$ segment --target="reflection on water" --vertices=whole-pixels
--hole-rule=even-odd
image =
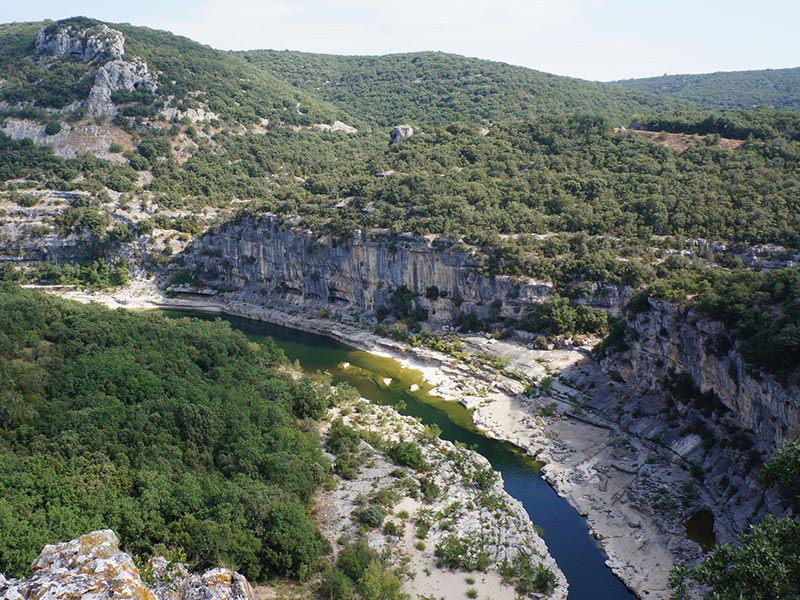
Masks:
[[[429,394],[432,386],[425,381],[419,371],[405,368],[397,361],[347,347],[328,338],[238,317],[224,316],[233,326],[254,341],[271,336],[291,361],[297,361],[306,372],[328,372],[334,383],[346,382],[357,388],[361,395],[376,403],[396,406],[402,413],[420,418],[425,425],[435,423],[442,431],[441,437],[452,442],[460,442],[472,447],[490,461],[494,469],[502,473],[506,491],[522,503],[536,525],[540,528],[551,553],[569,581],[569,600],[633,600],[634,596],[605,565],[605,556],[598,544],[588,533],[585,520],[541,478],[538,464],[514,446],[482,436],[473,425],[471,412],[455,402],[444,401]],[[196,312],[163,311],[170,316],[193,316],[205,319],[220,317]]]

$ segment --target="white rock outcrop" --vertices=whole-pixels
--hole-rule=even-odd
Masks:
[[[68,57],[96,67],[94,84],[85,103],[88,114],[93,117],[115,116],[117,111],[112,100],[112,94],[117,91],[125,90],[131,92],[137,89],[145,89],[155,93],[157,86],[157,76],[149,71],[148,65],[141,59],[135,57],[124,60],[125,48],[125,38],[122,32],[101,24],[67,22],[42,28],[38,33],[35,45],[39,63],[47,65],[50,61]]]
[[[135,57],[132,61],[119,59],[110,61],[99,68],[95,77],[95,82],[90,92],[87,102],[87,110],[90,116],[112,116],[116,114],[116,109],[112,100],[112,94],[116,91],[125,90],[131,92],[137,89],[144,89],[154,92],[156,88],[155,78],[149,71],[147,63]]]
[[[103,24],[89,27],[84,27],[74,24],[63,24],[65,25],[44,27],[39,31],[35,44],[37,54],[40,58],[69,56],[86,63],[97,61],[103,62],[121,58],[124,54],[124,47],[125,39],[122,33]]]
[[[150,587],[145,584],[130,555],[120,550],[116,536],[111,530],[99,530],[67,542],[46,546],[31,566],[31,577],[24,579],[7,579],[0,574],[0,598],[5,600],[98,600],[112,598],[118,600],[254,600],[253,590],[244,577],[227,569],[212,569],[201,576],[189,574],[182,564],[171,565],[163,558],[152,559],[148,566],[155,583]]]
[[[393,128],[390,137],[390,144],[396,144],[410,137],[414,134],[414,128],[408,125],[400,125]]]
[[[325,132],[342,132],[350,134],[354,134],[358,131],[356,128],[337,120],[331,125],[323,123],[318,123],[311,126],[314,131]]]

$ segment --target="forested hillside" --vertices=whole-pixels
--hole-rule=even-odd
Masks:
[[[227,54],[163,32],[120,24],[126,58],[145,60],[148,72],[145,87],[111,93],[113,116],[86,118],[78,103],[104,56],[51,56],[45,46],[35,44],[37,27],[45,25],[41,36],[105,36],[114,41],[113,29],[90,19],[78,18],[50,24],[13,24],[0,27],[0,56],[8,70],[2,89],[7,121],[44,123],[55,132],[79,122],[120,132],[131,149],[109,148],[108,161],[86,155],[70,158],[55,157],[46,145],[0,138],[0,170],[13,211],[33,207],[48,190],[78,192],[65,209],[31,231],[89,236],[87,263],[65,273],[63,266],[34,270],[34,280],[56,283],[74,281],[112,283],[124,280],[124,274],[102,264],[105,257],[161,228],[186,243],[208,226],[207,212],[218,222],[245,213],[275,213],[316,236],[347,237],[357,230],[387,229],[392,233],[440,234],[475,251],[483,275],[529,276],[552,281],[563,291],[589,283],[639,285],[664,276],[674,262],[663,258],[678,251],[736,267],[742,250],[754,244],[777,244],[776,257],[800,247],[800,118],[796,112],[765,110],[720,113],[676,108],[656,96],[448,54],[428,53],[374,57],[344,57],[269,51]],[[624,117],[653,132],[666,131],[686,136],[681,147],[614,127]],[[413,136],[389,145],[389,126],[405,120],[415,127]],[[362,129],[332,130],[329,122],[352,116]],[[167,248],[146,263],[148,269],[163,267],[174,250]],[[3,277],[24,277],[17,265],[6,265]]]
[[[762,106],[767,108],[796,110],[800,109],[800,67],[788,69],[776,69],[711,73],[705,74],[666,75],[657,77],[616,81],[615,84],[672,98],[690,101],[708,109],[724,110],[735,109],[751,109]]]
[[[286,51],[258,50],[241,54],[247,61],[303,90],[320,98],[359,118],[385,127],[407,122],[426,125],[441,125],[456,121],[487,123],[510,120],[526,120],[578,112],[600,115],[625,122],[633,113],[675,110],[688,104],[614,86],[554,75],[507,64],[443,53],[426,52],[378,56],[340,56]]]
[[[125,35],[124,58],[135,57],[143,59],[152,73],[158,73],[157,89],[153,93],[141,88],[134,93],[118,92],[115,101],[123,106],[119,121],[124,124],[130,118],[152,118],[166,106],[183,110],[204,106],[225,121],[245,124],[267,119],[294,124],[306,124],[329,121],[337,117],[340,111],[260,69],[255,68],[234,54],[219,51],[171,33],[123,24],[113,24],[114,28]],[[35,116],[45,109],[66,109],[73,119],[82,117],[82,113],[69,108],[74,101],[86,100],[94,83],[97,64],[85,64],[78,60],[70,59],[53,62],[32,59],[36,54],[35,40],[39,29],[46,25],[54,29],[69,27],[90,32],[102,26],[101,22],[81,17],[56,22],[11,24],[0,25],[0,68],[3,74],[3,84],[0,88],[0,99],[12,105],[31,105],[25,114]],[[19,112],[5,108],[6,115]]]
[[[303,225],[322,235],[347,236],[356,229],[388,228],[395,233],[442,234],[482,249],[487,273],[535,276],[556,281],[581,280],[636,283],[650,280],[658,261],[652,254],[653,247],[666,249],[689,238],[753,244],[774,243],[793,248],[800,246],[798,142],[781,137],[750,141],[737,151],[718,146],[712,136],[680,153],[629,132],[613,133],[606,120],[576,119],[540,119],[537,123],[498,124],[485,134],[478,125],[462,124],[431,128],[389,148],[385,138],[277,130],[264,135],[241,135],[218,139],[220,151],[204,147],[182,164],[175,160],[166,137],[146,137],[125,166],[92,159],[61,159],[28,142],[3,141],[2,169],[4,178],[32,177],[51,189],[95,190],[99,184],[123,192],[135,192],[136,171],[150,171],[154,178],[143,192],[162,207],[197,210],[206,205],[225,207],[234,199],[250,200],[248,211],[272,211],[288,218],[301,216]],[[138,226],[123,225],[129,236],[162,223],[157,216]],[[174,225],[187,232],[197,231],[198,223],[190,214]],[[65,230],[84,227],[77,211]],[[82,211],[104,212],[103,203],[98,200]],[[770,124],[770,131],[782,128],[781,122]],[[95,233],[104,238],[104,224]]]
[[[177,320],[81,305],[0,283],[0,571],[12,577],[24,573],[43,545],[101,528],[114,528],[140,557],[159,552],[185,552],[190,565],[201,567],[228,565],[255,579],[272,575],[306,577],[314,570],[322,547],[307,510],[308,500],[329,472],[316,435],[301,419],[322,415],[328,391],[307,379],[297,381],[284,370],[282,353],[271,345],[256,346],[223,322]]]

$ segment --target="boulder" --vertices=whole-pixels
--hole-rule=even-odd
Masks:
[[[84,535],[72,541],[46,546],[31,566],[31,577],[23,579],[7,579],[0,573],[0,598],[7,600],[97,600],[105,599],[128,600],[254,600],[253,589],[243,576],[228,569],[219,568],[208,571],[202,575],[192,575],[181,563],[171,563],[162,557],[151,559],[146,568],[154,583],[150,587],[145,584],[131,556],[120,550],[116,535],[110,530],[100,530]]]
[[[390,138],[390,144],[397,144],[406,139],[410,137],[414,134],[414,128],[408,125],[400,125],[393,128]]]

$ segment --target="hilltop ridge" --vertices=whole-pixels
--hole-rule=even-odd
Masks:
[[[644,78],[619,80],[611,83],[631,89],[635,89],[671,98],[689,101],[708,109],[725,110],[763,107],[781,110],[800,110],[800,67],[793,68],[722,72],[699,74],[681,74]]]

